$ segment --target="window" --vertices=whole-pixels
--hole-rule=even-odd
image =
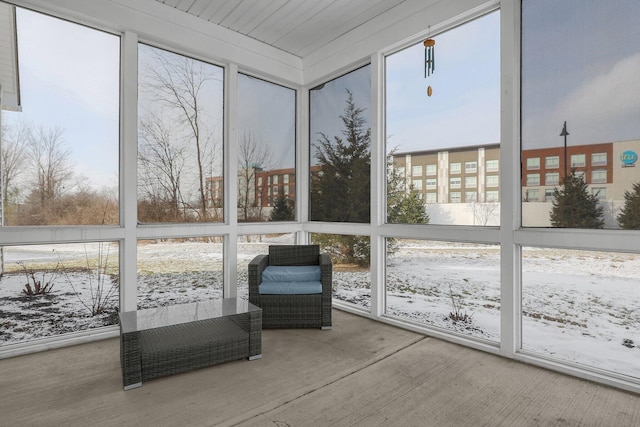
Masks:
[[[485,162],[489,160],[497,185],[500,133],[500,11],[495,11],[451,28],[437,35],[437,50],[448,53],[439,57],[441,74],[437,71],[426,79],[414,70],[424,70],[424,44],[420,41],[385,56],[385,120],[387,137],[386,155],[392,155],[395,164],[425,165],[424,177],[441,179],[437,182],[438,199],[428,199],[430,203],[440,203],[440,206],[430,206],[429,224],[458,225],[480,225],[464,204],[459,202],[467,198],[461,193],[452,197],[461,205],[452,206],[450,190],[462,189],[467,181],[449,179],[478,174],[475,188],[483,184],[486,176]],[[393,205],[398,199],[393,192],[387,191],[387,214],[394,212]],[[492,226],[499,221],[500,209],[493,209]],[[426,181],[425,187],[433,191],[436,187],[436,181]],[[434,92],[430,99],[425,92],[426,85],[431,85]],[[482,59],[482,73],[478,72],[479,54]],[[460,123],[473,123],[473,126],[460,126]],[[469,43],[459,43],[460,39],[469,40]],[[397,149],[398,154],[391,154],[391,149]],[[484,201],[484,192],[477,197]],[[387,189],[394,183],[387,181]],[[387,216],[387,222],[394,222]]]
[[[536,170],[540,169],[540,158],[538,157],[534,157],[536,158],[528,158],[527,161],[527,169],[530,170]]]
[[[412,239],[396,239],[392,242],[387,240],[387,252],[394,252],[393,257],[387,257],[385,297],[385,314],[392,317],[454,331],[457,333],[497,342],[500,336],[500,310],[496,303],[500,294],[500,246],[476,243],[440,242]],[[453,322],[450,317],[452,300],[463,305],[460,310],[470,315],[476,313],[483,318],[482,327],[468,327],[462,322]],[[458,256],[464,260],[464,266],[457,260]]]
[[[547,156],[545,159],[545,168],[548,169],[555,169],[559,168],[559,156]]]
[[[413,180],[412,183],[414,189],[417,190],[422,190],[423,186],[423,180],[419,179],[417,180]]]
[[[310,142],[310,221],[370,223],[370,177],[371,159],[370,122],[371,100],[370,66],[365,66],[310,90],[309,96],[310,112],[309,136]],[[348,141],[343,137],[347,133],[359,136]],[[402,183],[394,182],[395,191],[403,187]],[[324,173],[313,175],[315,169],[319,169]],[[336,138],[342,140],[343,144],[336,144]],[[344,170],[343,164],[349,165],[349,170]],[[339,164],[331,159],[341,159]],[[394,179],[399,179],[394,172]]]
[[[495,175],[490,175],[486,176],[486,186],[489,187],[498,187],[499,185],[499,176]]]
[[[285,174],[283,177],[283,182],[286,184],[288,184],[290,181],[289,182],[290,176],[289,174]]]
[[[499,160],[487,160],[486,163],[486,171],[489,172],[498,172],[499,170]]]
[[[591,183],[606,183],[607,181],[607,171],[605,170],[593,170],[591,173]]]
[[[420,176],[424,175],[422,173],[423,169],[422,165],[416,165],[412,166],[412,176]]]
[[[539,190],[537,189],[527,189],[526,192],[526,197],[527,201],[531,202],[535,202],[539,201]]]
[[[527,186],[539,186],[540,184],[540,175],[541,174],[538,173],[534,174],[527,174],[526,179]]]
[[[426,189],[435,189],[437,186],[437,179],[435,178],[427,178],[426,181]]]
[[[275,185],[277,185],[279,181],[279,176],[277,175],[273,175],[273,178],[272,183]]]
[[[461,201],[461,192],[450,192],[450,203],[460,203]]]
[[[545,201],[550,202],[548,201],[553,201],[554,197],[554,190],[552,189],[545,189]]]
[[[10,32],[4,21],[11,14],[7,3],[1,3],[3,18],[0,27],[0,81],[5,77],[5,70],[13,69],[14,62],[18,68],[15,86],[19,85],[21,112],[8,111],[0,107],[2,152],[1,170],[3,190],[3,226],[96,225],[114,225],[119,223],[119,148],[120,38],[114,35],[17,7],[15,11],[17,40],[8,41]],[[3,57],[12,45],[17,45],[17,59]],[[3,107],[7,102],[9,90],[8,81],[2,81],[4,90]]]
[[[477,163],[476,161],[472,161],[470,162],[465,162],[465,173],[476,173],[477,171]]]
[[[597,199],[601,201],[605,201],[607,197],[607,192],[605,187],[591,187],[591,192]]]
[[[289,189],[290,191],[289,185],[284,185],[284,194],[288,196],[293,196],[290,192]],[[292,197],[288,197],[290,198]]]
[[[465,194],[465,202],[469,203],[472,202],[476,202],[477,200],[477,192],[475,191],[466,191]]]
[[[586,164],[586,158],[585,154],[572,154],[570,157],[570,166],[573,167],[584,167]]]
[[[558,185],[559,183],[559,173],[557,172],[553,172],[549,173],[545,173],[545,185]]]
[[[427,192],[429,193],[425,193],[425,202],[428,203],[437,203],[437,194],[435,193],[431,193]]]
[[[486,202],[498,202],[499,200],[499,191],[493,190],[489,190],[491,191],[486,191]]]
[[[607,154],[606,152],[604,153],[592,153],[591,160],[591,165],[594,166],[606,166],[607,164]]]
[[[140,222],[167,223],[200,222],[223,222],[223,197],[216,198],[210,203],[204,190],[207,180],[223,180],[222,126],[223,122],[223,68],[181,55],[139,43],[138,48],[139,71],[138,76],[139,92],[138,103],[138,218]]]
[[[477,176],[466,176],[465,179],[465,188],[476,188],[477,186]]]

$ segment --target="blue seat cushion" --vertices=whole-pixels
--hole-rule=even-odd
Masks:
[[[262,273],[262,282],[298,282],[321,281],[321,270],[319,265],[312,265],[310,266],[267,266]]]
[[[293,282],[281,281],[271,281],[267,282],[263,281],[259,286],[259,294],[279,294],[283,295],[306,294],[318,294],[322,293],[322,283],[319,281],[306,281],[302,282],[298,281]]]

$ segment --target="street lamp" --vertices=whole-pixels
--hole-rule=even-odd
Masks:
[[[567,130],[566,124],[566,120],[564,123],[563,128],[560,135],[564,137],[564,179],[566,180],[568,173],[567,167],[568,163],[567,152],[567,137],[569,134]]]

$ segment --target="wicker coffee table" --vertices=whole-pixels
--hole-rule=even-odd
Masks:
[[[127,390],[141,386],[143,381],[158,377],[187,371],[243,358],[252,360],[261,358],[262,309],[245,300],[233,298],[227,298],[120,313],[121,361],[124,389]]]

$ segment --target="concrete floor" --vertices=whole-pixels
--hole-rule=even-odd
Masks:
[[[334,327],[332,331],[308,330],[264,330],[263,335],[263,358],[256,361],[238,361],[147,382],[140,388],[123,392],[119,362],[119,340],[113,339],[8,359],[0,360],[0,426],[286,426],[640,426],[640,396],[520,363],[397,328],[334,309]]]

